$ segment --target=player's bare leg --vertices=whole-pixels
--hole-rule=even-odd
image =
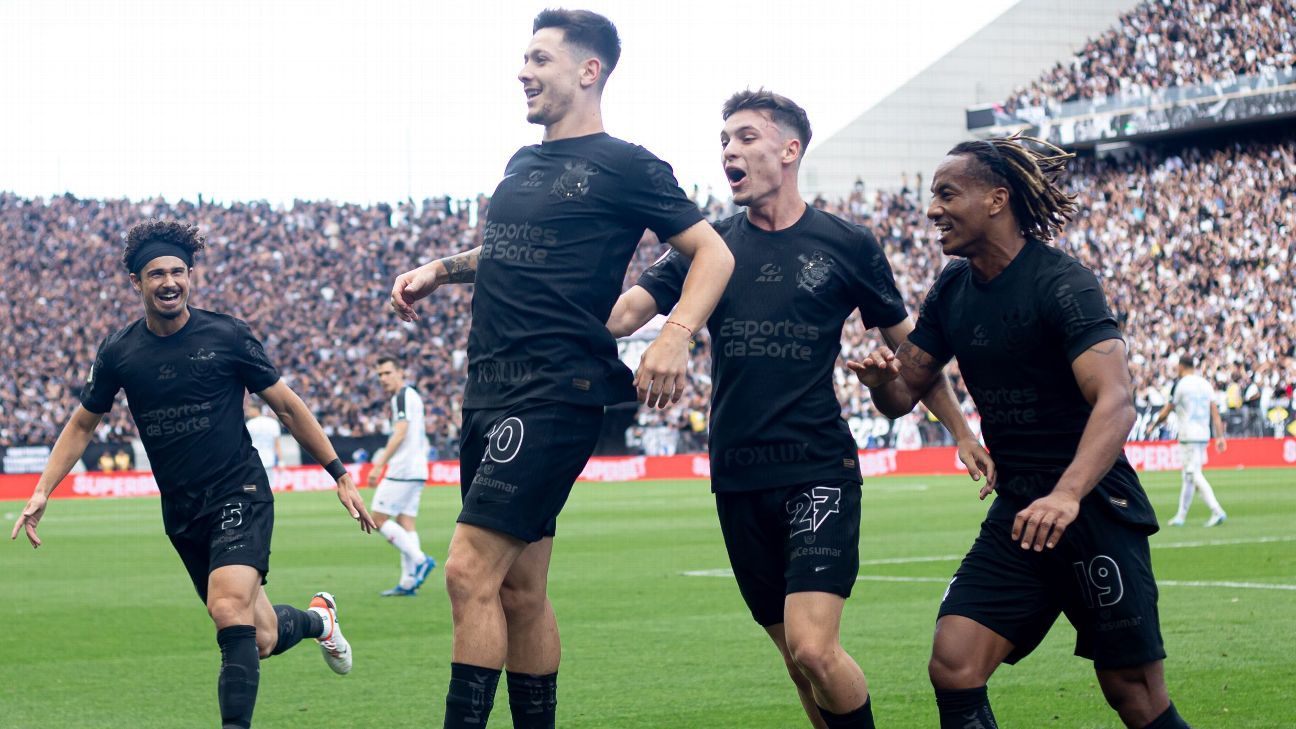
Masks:
[[[784,660],[785,666],[798,694],[799,700],[812,726],[816,729],[826,729],[823,719],[819,715],[813,692],[813,686],[793,660],[787,645],[783,623],[781,623],[766,627],[767,632],[778,648]]]
[[[1158,660],[1140,666],[1118,669],[1096,670],[1098,681],[1109,704],[1115,709],[1126,726],[1140,728],[1150,726],[1162,718],[1171,722],[1157,726],[1178,727],[1187,724],[1174,723],[1174,719],[1183,722],[1177,715],[1167,716],[1167,712],[1171,712],[1171,704],[1164,678],[1163,661]]]
[[[1014,647],[1010,641],[981,624],[963,616],[945,615],[937,621],[932,654],[929,664],[929,676],[935,690],[942,728],[966,726],[969,717],[981,720],[986,726],[995,726],[986,691],[986,683],[995,670],[1009,655]]]
[[[866,707],[869,697],[866,679],[858,664],[840,645],[840,622],[845,599],[838,595],[825,592],[798,592],[786,596],[784,631],[788,652],[794,664],[811,684],[817,713],[824,714],[825,725],[872,726],[871,707]],[[851,715],[858,717],[849,723],[836,721],[836,716]]]
[[[497,531],[461,523],[456,526],[450,542],[445,569],[446,586],[452,607],[453,639],[450,687],[447,696],[445,727],[484,725],[492,707],[497,682],[508,655],[509,644],[508,627],[500,596],[504,578],[527,545],[524,541]]]
[[[560,661],[560,641],[555,615],[547,593],[547,580],[554,539],[547,537],[526,547],[510,569],[502,584],[500,595],[508,630],[507,672],[510,706],[514,727],[553,726],[556,707],[557,673]]]

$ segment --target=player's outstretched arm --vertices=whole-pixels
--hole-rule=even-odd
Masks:
[[[34,549],[43,544],[37,535],[36,528],[45,511],[48,497],[67,475],[83,454],[103,416],[89,411],[79,405],[73,413],[59,436],[31,497],[16,522],[11,533],[11,540],[16,539],[20,531],[24,531]]]
[[[1094,344],[1072,361],[1072,370],[1080,390],[1092,408],[1074,458],[1050,494],[1035,501],[1016,515],[1012,531],[1013,540],[1020,539],[1022,548],[1040,551],[1045,547],[1053,548],[1078,515],[1081,501],[1113,466],[1136,419],[1132,398],[1133,389],[1126,358],[1126,347],[1121,339],[1109,339]]]
[[[685,389],[689,342],[692,336],[705,322],[717,304],[727,284],[734,265],[733,257],[723,240],[707,222],[700,221],[669,240],[670,245],[692,261],[684,283],[679,301],[657,338],[643,354],[634,380],[639,399],[650,407],[664,408],[681,399]]]
[[[658,312],[657,303],[650,293],[641,286],[636,285],[620,295],[607,321],[607,327],[615,339],[632,334],[653,318]]]
[[[1148,430],[1149,434],[1166,421],[1174,405],[1173,400],[1168,400],[1158,413],[1148,425]]]
[[[396,278],[391,293],[390,303],[397,314],[403,321],[414,321],[418,317],[413,307],[414,303],[428,296],[442,285],[453,283],[474,283],[481,247],[434,261],[402,274]]]
[[[349,514],[360,523],[360,527],[367,533],[377,527],[366,509],[354,482],[344,469],[339,473],[333,473],[335,461],[340,467],[340,462],[331,443],[316,419],[297,394],[280,379],[274,385],[256,394],[270,406],[284,426],[301,446],[318,462],[325,465],[337,482],[337,494],[340,501]]]

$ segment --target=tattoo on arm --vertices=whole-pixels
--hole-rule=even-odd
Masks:
[[[944,366],[928,353],[906,339],[896,353],[901,369],[901,375],[915,398],[925,395],[932,387]]]
[[[447,273],[446,283],[474,283],[478,261],[478,253],[476,249],[441,259]]]

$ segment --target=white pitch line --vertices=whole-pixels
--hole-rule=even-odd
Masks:
[[[1296,541],[1296,535],[1288,535],[1284,536],[1277,536],[1246,538],[1205,540],[1162,543],[1151,543],[1151,549],[1191,548],[1209,546],[1219,546],[1289,542]]]
[[[1157,580],[1158,586],[1173,587],[1208,587],[1292,591],[1296,591],[1296,585],[1283,584],[1227,581],[1199,581]],[[949,582],[948,578],[941,577],[892,576],[886,575],[857,575],[856,581],[892,582],[897,583],[934,583],[943,584]],[[696,577],[733,577],[733,570],[726,568],[704,570],[696,570],[681,573],[685,576]]]
[[[1209,587],[1216,587],[1250,589],[1262,589],[1273,590],[1296,591],[1296,585],[1284,584],[1225,581],[1190,581],[1168,580],[1157,580],[1158,586]]]
[[[880,565],[903,564],[930,562],[957,561],[962,559],[964,555],[954,554],[952,555],[943,555],[912,557],[885,558],[866,560],[861,560],[859,565]]]

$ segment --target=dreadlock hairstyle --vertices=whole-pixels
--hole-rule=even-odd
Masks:
[[[1017,134],[1009,137],[963,142],[951,149],[948,155],[965,155],[976,161],[969,171],[984,183],[997,187],[1006,187],[1010,192],[1010,204],[1022,234],[1043,241],[1051,241],[1076,212],[1077,204],[1074,196],[1063,191],[1058,182],[1068,161],[1076,156],[1042,140]]]

